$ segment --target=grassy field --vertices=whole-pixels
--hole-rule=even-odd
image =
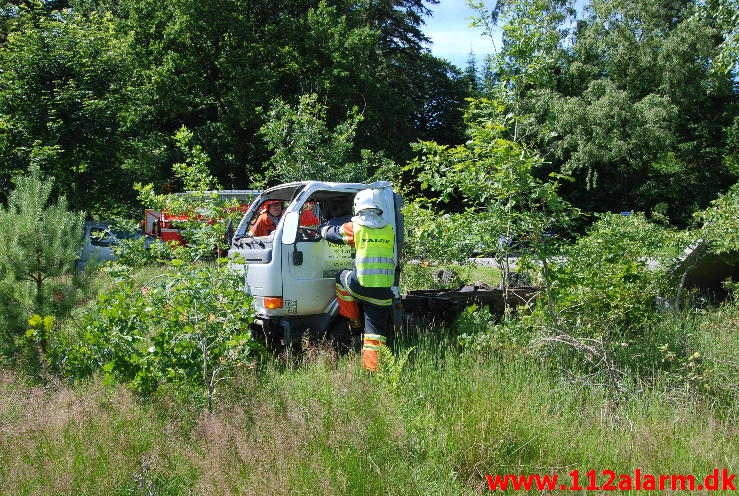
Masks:
[[[164,384],[151,398],[138,397],[126,386],[105,381],[102,375],[72,383],[50,374],[32,379],[11,362],[0,363],[0,495],[234,495],[238,494],[413,495],[467,495],[489,493],[486,475],[556,474],[570,484],[569,472],[579,470],[584,488],[588,470],[611,470],[618,474],[691,474],[700,479],[715,469],[739,472],[739,306],[735,303],[712,309],[663,313],[650,342],[682,345],[682,355],[698,358],[669,367],[650,357],[654,370],[626,371],[620,395],[537,351],[535,344],[524,348],[461,348],[454,330],[434,325],[399,333],[381,372],[372,376],[361,368],[356,354],[339,358],[325,343],[313,343],[301,356],[264,356],[260,361],[242,365],[217,393],[213,412],[204,411],[202,389]],[[451,286],[480,280],[492,285],[500,279],[497,269],[467,266],[425,267],[406,267],[404,282],[412,287],[430,287],[433,269],[452,269],[458,277]],[[161,268],[136,271],[137,285],[163,273]],[[94,292],[107,290],[113,280],[101,274]],[[78,313],[90,311],[92,300],[79,307]],[[77,332],[71,322],[62,332]]]
[[[73,385],[52,383],[41,386],[28,383],[23,376],[8,371],[0,373],[0,494],[88,495],[373,494],[481,494],[488,491],[485,474],[566,474],[574,470],[612,470],[617,473],[687,474],[704,475],[716,468],[736,472],[739,465],[739,431],[735,411],[718,408],[709,398],[677,386],[667,376],[644,383],[634,378],[628,393],[615,402],[603,388],[577,385],[533,355],[508,356],[458,350],[450,333],[441,330],[398,342],[385,372],[374,376],[362,371],[355,356],[339,358],[317,344],[301,358],[267,359],[255,368],[243,367],[219,394],[213,414],[192,407],[197,392],[164,389],[148,400],[137,399],[122,385],[105,386],[99,377]],[[736,360],[739,313],[735,305],[694,321],[692,330],[705,336],[705,360]]]

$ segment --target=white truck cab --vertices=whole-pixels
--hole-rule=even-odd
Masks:
[[[394,192],[390,182],[377,182],[369,184],[305,181],[280,185],[266,190],[254,201],[233,233],[228,254],[229,259],[239,257],[244,261],[245,289],[252,297],[256,315],[255,326],[271,345],[288,345],[300,341],[306,332],[320,336],[328,333],[336,337],[345,332],[346,324],[338,316],[335,288],[337,272],[353,267],[353,255],[350,246],[329,243],[319,235],[319,225],[339,225],[351,220],[354,195],[365,188],[379,190],[385,205],[382,215],[393,228],[396,236],[395,261],[397,267],[403,241],[402,197]],[[250,234],[249,228],[256,221],[261,206],[267,201],[282,201],[287,205],[275,229],[270,235],[256,237]],[[393,292],[398,297],[398,272]]]

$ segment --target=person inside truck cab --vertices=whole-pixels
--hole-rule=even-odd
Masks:
[[[267,209],[261,214],[260,214],[256,221],[250,228],[250,233],[254,236],[268,236],[275,230],[283,211],[283,203],[280,201],[267,202]]]
[[[354,199],[353,209],[355,215],[347,222],[338,226],[334,225],[326,225],[321,228],[322,237],[332,243],[350,245],[356,252],[353,270],[341,270],[337,276],[336,291],[340,314],[350,320],[352,327],[361,327],[359,302],[364,313],[364,327],[362,361],[364,368],[371,371],[377,371],[380,346],[386,344],[393,295],[391,289],[395,280],[395,265],[394,261],[395,235],[392,227],[381,215],[384,207],[379,190],[366,189],[358,192]]]

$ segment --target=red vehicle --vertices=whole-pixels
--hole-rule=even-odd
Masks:
[[[170,215],[166,211],[160,212],[153,209],[145,209],[144,228],[145,233],[156,237],[166,242],[173,241],[184,246],[185,242],[181,234],[180,229],[176,227],[178,222],[190,220],[200,220],[207,221],[195,213],[192,215]],[[229,208],[243,213],[247,211],[251,203],[261,192],[257,190],[223,190],[204,192],[209,197],[214,194],[219,200],[237,200],[238,206]],[[201,193],[187,192],[182,193],[173,193],[173,195],[180,196],[194,196]]]
[[[179,221],[198,220],[209,222],[197,214],[189,215],[170,215],[166,211],[160,212],[153,209],[145,209],[144,229],[145,233],[160,239],[165,242],[173,241],[183,246],[186,244],[177,225]],[[238,200],[238,206],[228,208],[228,210],[237,210],[243,214],[248,210],[252,202],[262,192],[258,190],[223,190],[205,192],[207,196],[216,195],[219,200]],[[315,206],[310,204],[310,208],[304,208],[301,214],[301,225],[308,226],[318,226],[318,219],[313,210]],[[171,193],[178,196],[195,195],[200,193],[185,192],[183,193]],[[255,218],[265,210],[267,206],[262,206]]]

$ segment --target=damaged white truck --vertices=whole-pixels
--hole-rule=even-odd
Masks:
[[[354,195],[362,190],[370,188],[378,191],[386,207],[381,215],[392,227],[397,236],[393,259],[398,267],[403,241],[402,199],[393,189],[389,182],[376,182],[371,184],[306,181],[286,184],[265,190],[249,208],[230,238],[229,258],[239,257],[244,261],[245,289],[253,298],[256,316],[253,328],[271,347],[287,346],[301,341],[306,334],[313,338],[327,336],[348,348],[358,342],[359,336],[351,336],[348,322],[339,316],[335,290],[337,273],[353,266],[353,255],[350,246],[329,243],[319,235],[319,226],[343,224],[351,218]],[[255,236],[249,232],[265,205],[273,202],[282,202],[286,207],[273,232],[266,236]],[[396,271],[393,292],[398,299],[399,271]],[[305,215],[306,210],[312,211],[312,215]]]

